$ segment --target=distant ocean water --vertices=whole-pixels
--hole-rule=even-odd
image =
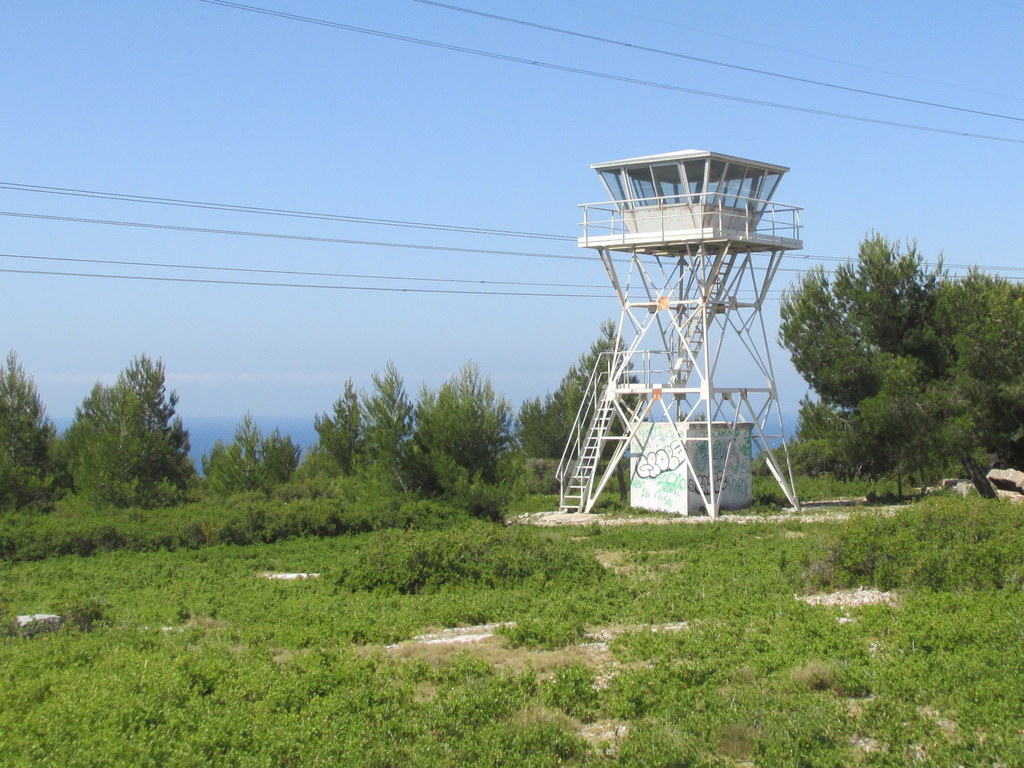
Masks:
[[[186,420],[183,416],[184,427],[188,430],[190,439],[190,454],[199,470],[201,455],[208,454],[218,440],[227,443],[231,443],[241,418],[207,417],[193,417]],[[287,435],[305,451],[319,440],[314,427],[314,417],[291,417],[256,418],[256,422],[265,435],[272,433],[274,429],[279,429],[282,434]]]
[[[190,439],[190,455],[196,466],[197,470],[201,471],[201,457],[209,452],[218,440],[227,443],[233,442],[235,431],[242,418],[208,417],[183,418],[184,427],[188,430]],[[314,427],[314,417],[285,416],[257,419],[257,423],[266,435],[276,429],[287,435],[302,448],[303,454],[319,440]],[[783,414],[785,434],[791,440],[795,435],[798,418],[797,414]],[[61,433],[70,425],[73,419],[69,417],[53,418],[58,429]]]
[[[190,445],[190,455],[196,466],[197,470],[201,471],[201,456],[208,454],[218,440],[228,444],[232,442],[241,417],[182,417],[184,426],[189,433]],[[265,435],[271,433],[275,428],[280,430],[282,434],[288,435],[305,451],[319,440],[315,430],[313,416],[306,417],[284,416],[286,417],[256,418],[257,423]],[[59,432],[63,432],[73,421],[73,417],[58,417],[53,420]]]

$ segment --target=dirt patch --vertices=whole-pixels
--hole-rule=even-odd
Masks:
[[[874,738],[863,736],[853,738],[850,742],[855,758],[859,760],[863,756],[882,751],[881,743]]]
[[[271,652],[271,661],[278,666],[282,666],[294,658],[297,652],[293,650],[284,648],[274,648]]]
[[[672,623],[625,625],[607,625],[603,627],[592,629],[588,634],[588,638],[598,642],[610,642],[620,635],[626,633],[632,633],[645,631],[658,632],[675,632],[689,629],[688,622],[674,622]]]
[[[958,734],[959,726],[957,722],[949,718],[943,717],[940,712],[931,707],[925,706],[919,708],[919,714],[923,717],[930,719],[934,722],[946,737],[952,740],[957,738]]]
[[[628,572],[635,569],[626,563],[631,553],[627,550],[602,550],[598,549],[594,551],[594,556],[601,565],[606,568],[618,572]]]
[[[425,662],[435,667],[443,667],[460,655],[467,654],[482,660],[496,668],[519,672],[528,668],[543,676],[574,663],[581,663],[597,667],[613,664],[614,660],[606,646],[602,647],[587,643],[551,651],[506,647],[502,638],[496,634],[473,642],[423,643],[412,640],[384,647],[376,646],[361,647],[358,651],[366,654],[382,652],[395,659]]]
[[[498,628],[512,625],[512,623],[494,623],[482,625],[441,629],[437,631],[420,635],[414,638],[410,642],[428,645],[443,645],[473,643],[480,642],[494,636]],[[390,648],[398,646],[387,646]]]
[[[862,498],[804,502],[799,512],[793,508],[787,508],[776,514],[721,514],[717,519],[706,516],[685,516],[664,514],[615,516],[593,513],[538,512],[520,515],[509,520],[513,524],[533,525],[542,527],[598,525],[605,527],[646,524],[662,525],[667,524],[700,524],[717,522],[738,524],[800,522],[805,523],[828,522],[845,520],[854,512],[864,507],[866,500]],[[876,507],[872,509],[882,514],[893,514],[898,506],[886,507]]]
[[[209,631],[225,629],[227,625],[225,621],[221,619],[204,616],[198,616],[190,614],[189,618],[185,621],[181,628],[184,629],[197,629]],[[165,628],[166,631],[175,628]]]
[[[853,590],[842,590],[830,593],[822,593],[810,595],[796,596],[797,599],[814,606],[849,607],[878,604],[898,605],[899,599],[894,592],[884,592],[870,588],[861,587]]]
[[[582,725],[575,733],[606,757],[615,757],[621,745],[628,733],[628,724],[622,721],[599,721]]]
[[[686,621],[645,625],[609,625],[592,628],[580,644],[552,651],[507,647],[496,629],[510,624],[492,624],[442,629],[423,634],[406,641],[386,646],[362,646],[357,652],[368,654],[382,652],[396,659],[423,661],[435,666],[443,666],[459,655],[466,653],[483,660],[495,667],[519,671],[530,667],[541,676],[574,663],[583,663],[598,670],[597,684],[604,687],[625,667],[616,661],[610,650],[610,643],[621,634],[632,632],[675,632],[690,629]]]

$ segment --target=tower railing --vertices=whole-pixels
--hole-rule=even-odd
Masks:
[[[570,495],[577,504],[587,496],[590,487],[570,488],[574,482],[586,480],[582,477],[588,473],[581,471],[580,463],[586,451],[584,450],[594,426],[595,414],[600,408],[601,401],[606,399],[614,356],[609,351],[600,354],[592,371],[575,416],[573,427],[562,456],[556,474],[563,503]],[[600,455],[594,457],[595,470]],[[593,471],[589,471],[590,476],[591,483]]]
[[[607,247],[617,241],[623,245],[635,244],[638,240],[669,241],[684,235],[688,240],[698,234],[701,238],[737,237],[747,240],[776,240],[798,241],[800,237],[800,207],[717,192],[663,196],[624,201],[580,204],[583,211],[581,246]]]

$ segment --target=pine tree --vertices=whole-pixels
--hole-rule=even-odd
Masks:
[[[189,444],[188,433],[175,413],[178,397],[174,391],[166,391],[164,364],[141,355],[133,359],[111,387],[97,383],[76,411],[75,420],[64,436],[64,447],[76,492],[85,497],[113,505],[151,507],[179,501],[195,471],[188,454]]]
[[[985,472],[992,462],[1024,463],[1024,288],[1002,278],[973,272],[963,279],[953,279],[939,266],[928,270],[913,244],[904,249],[877,234],[862,242],[856,262],[839,266],[831,277],[819,267],[808,272],[782,297],[780,341],[791,353],[794,365],[818,395],[818,402],[804,401],[798,438],[815,444],[815,453],[841,472],[868,476],[891,475],[900,478],[961,464],[982,496],[995,496]]]
[[[204,455],[201,460],[207,486],[216,493],[223,495],[247,491],[261,491],[268,494],[276,486],[288,481],[298,466],[301,450],[287,435],[282,435],[278,429],[265,436],[250,413],[246,413],[236,430],[233,442],[229,444],[217,441],[209,454]]]
[[[436,391],[423,387],[416,409],[416,425],[414,439],[418,463],[423,473],[423,484],[428,492],[443,492],[460,480],[477,480],[490,484],[497,483],[499,459],[511,446],[512,409],[507,400],[496,394],[490,380],[482,376],[474,363],[467,363]]]
[[[586,392],[586,388],[597,364],[607,361],[608,354],[616,349],[617,342],[615,325],[610,319],[601,323],[599,336],[568,370],[555,391],[547,394],[544,398],[534,398],[526,400],[521,407],[515,422],[516,439],[526,456],[536,458],[557,458],[561,457]]]
[[[373,389],[363,396],[361,403],[362,444],[364,461],[371,471],[378,472],[398,489],[405,491],[412,490],[414,485],[411,440],[414,430],[414,408],[404,387],[404,383],[393,362],[388,361],[383,374],[375,373],[371,376]]]
[[[52,422],[48,419],[34,382],[23,370],[13,350],[6,357],[6,364],[0,367],[0,510],[43,504],[50,500],[59,489],[58,477],[60,473],[52,454],[57,432]]]
[[[362,450],[363,436],[363,427],[359,395],[351,379],[346,381],[343,394],[335,401],[331,415],[325,414],[316,415],[314,425],[319,437],[319,442],[316,450],[331,459],[338,467],[342,474],[348,475],[353,473]]]

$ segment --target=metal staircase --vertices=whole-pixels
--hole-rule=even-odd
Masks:
[[[606,391],[595,407],[585,434],[579,445],[578,453],[570,463],[572,469],[563,480],[560,507],[561,512],[588,512],[587,503],[590,497],[603,449],[608,439],[611,424],[615,415],[615,401]]]

